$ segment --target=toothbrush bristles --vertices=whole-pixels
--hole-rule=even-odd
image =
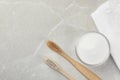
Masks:
[[[45,60],[45,61],[47,65],[53,69],[58,71],[59,70],[59,66],[56,64],[57,63],[52,60],[48,58]]]

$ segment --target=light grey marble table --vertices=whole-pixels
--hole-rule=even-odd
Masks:
[[[76,42],[81,35],[89,31],[96,31],[94,22],[93,22],[91,17],[90,16],[90,15],[100,4],[104,2],[104,0],[0,0],[0,80],[67,80],[63,76],[49,68],[44,62],[44,58],[45,56],[49,56],[56,60],[59,64],[77,80],[86,80],[86,78],[79,72],[69,63],[64,59],[58,55],[56,54],[47,47],[45,43],[49,39],[56,41],[66,52],[75,59],[79,61],[75,53],[75,46]],[[96,73],[104,80],[120,80],[120,73],[111,57],[104,65],[96,67],[88,66],[86,66]]]

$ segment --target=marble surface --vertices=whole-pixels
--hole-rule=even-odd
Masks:
[[[66,78],[49,68],[44,62],[44,58],[45,56],[49,56],[56,60],[59,64],[77,80],[88,80],[83,76],[69,63],[64,59],[58,55],[56,54],[47,47],[45,43],[49,39],[56,41],[66,52],[75,59],[79,61],[75,53],[75,46],[76,42],[81,35],[89,31],[96,31],[95,25],[90,15],[100,4],[104,2],[104,0],[0,0],[0,80],[47,80],[47,79],[51,80],[55,80],[57,79],[62,80],[66,80]],[[104,65],[98,67],[88,66],[87,67],[98,74],[103,80],[119,80],[120,78],[120,73],[111,57]]]

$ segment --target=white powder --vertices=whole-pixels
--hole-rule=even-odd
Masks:
[[[98,65],[106,61],[108,58],[110,54],[110,52],[108,51],[110,51],[108,42],[106,38],[102,35],[95,32],[91,32],[86,34],[80,38],[78,43],[76,49],[78,56],[84,63],[92,65]]]

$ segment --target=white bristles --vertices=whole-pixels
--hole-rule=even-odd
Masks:
[[[46,59],[45,57],[45,63],[51,68],[58,71],[60,68],[60,66],[53,60],[47,57]]]

